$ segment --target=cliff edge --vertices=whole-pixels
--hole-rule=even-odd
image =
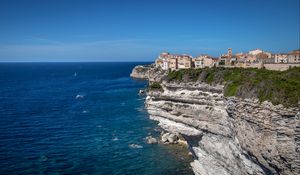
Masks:
[[[186,81],[170,81],[170,74],[162,71],[158,75],[156,68],[148,69],[147,78],[151,83],[155,82],[160,84],[158,89],[153,88],[148,92],[145,104],[151,119],[156,120],[162,128],[170,132],[182,134],[187,141],[191,151],[194,156],[194,160],[191,165],[195,174],[204,175],[234,175],[239,174],[243,175],[254,174],[276,174],[293,175],[300,174],[300,117],[299,106],[285,106],[281,104],[275,105],[267,101],[262,101],[257,98],[241,98],[224,95],[226,89],[226,85],[219,83],[209,83],[205,81]]]

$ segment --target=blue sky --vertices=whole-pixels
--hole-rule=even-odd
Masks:
[[[299,23],[300,9],[299,0],[192,0],[100,0],[96,1],[88,0],[53,0],[49,1],[41,0],[0,0],[0,61],[153,61],[161,51],[168,51],[174,53],[186,53],[194,56],[205,53],[217,56],[227,51],[228,46],[233,48],[233,52],[245,52],[252,49],[259,48],[273,52],[286,52],[299,48]]]

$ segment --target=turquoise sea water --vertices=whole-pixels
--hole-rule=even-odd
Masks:
[[[141,63],[0,63],[0,174],[106,174],[165,174],[192,174],[186,157],[177,156],[177,148],[161,145],[148,145],[143,138],[150,134],[156,136],[160,133],[154,131],[158,124],[148,119],[148,115],[144,109],[144,97],[137,95],[138,90],[146,86],[148,82],[135,80],[129,77],[132,68]]]

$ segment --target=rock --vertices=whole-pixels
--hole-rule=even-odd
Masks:
[[[223,87],[219,86],[211,86],[204,84],[193,85],[180,83],[181,84],[164,83],[164,91],[158,94],[150,92],[147,94],[150,96],[146,101],[146,107],[151,119],[157,120],[162,128],[170,133],[162,134],[161,141],[164,143],[177,143],[177,138],[172,133],[182,133],[187,141],[195,156],[195,160],[192,165],[194,172],[202,175],[219,174],[226,174],[230,175],[239,174],[274,174],[293,175],[300,174],[300,168],[299,144],[295,138],[300,138],[299,119],[295,116],[299,109],[290,108],[274,107],[270,102],[257,103],[257,100],[245,100],[232,97],[227,99],[223,97],[222,91]]]
[[[149,65],[139,66],[141,65],[134,67],[134,70],[133,68],[131,75],[130,73],[130,77],[134,78],[143,79],[148,79],[148,75],[150,68],[150,66]]]
[[[168,139],[169,133],[166,133],[161,136],[161,141],[164,143],[168,142]]]
[[[158,121],[158,125],[168,133],[161,133],[161,141],[164,143],[176,143],[177,138],[171,133],[178,133],[184,137],[188,144],[195,160],[191,164],[195,174],[208,175],[220,174],[224,175],[234,175],[238,174],[247,175],[264,175],[268,174],[283,175],[296,175],[300,174],[300,117],[299,108],[285,107],[281,105],[275,106],[269,102],[260,103],[258,99],[253,98],[249,96],[249,99],[242,99],[234,97],[224,97],[223,92],[225,88],[221,85],[211,85],[199,82],[179,83],[164,81],[164,72],[150,68],[148,72],[148,81],[161,81],[163,88],[163,92],[148,92],[145,105],[151,119]]]
[[[147,136],[149,137],[146,137],[147,143],[150,144],[157,144],[158,142],[159,141],[155,138],[151,136]]]
[[[170,134],[168,138],[168,142],[172,144],[177,143],[178,139],[178,136],[174,134]]]
[[[144,95],[145,94],[145,90],[141,89],[139,91],[139,95]]]
[[[166,133],[162,135],[161,140],[163,143],[167,143],[172,144],[178,143],[179,138],[176,134],[170,133]]]

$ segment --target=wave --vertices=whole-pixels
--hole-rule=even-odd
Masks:
[[[112,141],[116,141],[120,140],[116,137],[112,139]]]
[[[130,144],[129,147],[133,149],[139,149],[143,148],[143,146],[136,144]]]
[[[83,99],[84,97],[84,95],[83,95],[80,94],[76,95],[75,99]]]

